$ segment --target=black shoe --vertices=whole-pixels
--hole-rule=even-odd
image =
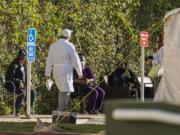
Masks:
[[[20,115],[17,111],[15,114],[16,117],[20,117]]]
[[[99,111],[95,111],[97,110],[93,111],[93,112],[95,115],[99,114]]]
[[[97,110],[96,111],[95,109],[94,114],[99,114],[101,112]]]
[[[85,110],[85,113],[87,114],[94,115],[98,113],[94,111],[89,111]]]
[[[98,109],[94,111],[98,114],[103,114],[103,110],[100,110]]]

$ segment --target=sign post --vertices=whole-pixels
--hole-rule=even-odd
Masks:
[[[149,32],[144,31],[140,32],[140,39],[141,53],[141,101],[144,102],[144,47],[148,47],[148,37],[149,37],[148,33]]]
[[[31,107],[30,109],[31,95],[31,63],[35,61],[35,50],[36,34],[36,29],[34,28],[29,28],[27,34],[27,51],[26,49],[27,53],[27,63],[28,61],[27,66],[27,111],[26,109],[27,113],[28,118],[31,114],[30,113]]]

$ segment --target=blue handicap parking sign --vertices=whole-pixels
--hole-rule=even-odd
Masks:
[[[33,57],[27,57],[27,61],[30,62],[34,61]]]
[[[28,52],[35,52],[35,46],[28,46]]]
[[[28,53],[28,57],[34,57],[36,55],[33,53]]]
[[[28,31],[28,42],[35,42],[36,40],[36,29],[34,28],[29,28]]]
[[[36,29],[34,28],[29,28],[27,34],[27,61],[30,62],[34,62],[35,60],[35,52],[36,48],[35,50],[36,35]]]

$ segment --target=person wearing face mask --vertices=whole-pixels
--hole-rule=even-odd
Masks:
[[[19,114],[19,110],[26,95],[26,85],[27,81],[26,66],[26,60],[25,58],[26,54],[25,50],[21,49],[20,49],[17,54],[17,58],[14,59],[10,64],[7,69],[5,76],[5,82],[6,80],[5,86],[8,92],[13,92],[13,86],[7,81],[11,81],[14,82],[16,89],[15,93],[17,94],[16,103],[15,102],[16,116],[20,115]],[[35,90],[31,90],[31,106],[33,106],[33,104],[35,97],[36,93]]]
[[[50,47],[46,61],[45,76],[45,80],[47,81],[51,76],[51,71],[53,71],[53,77],[59,91],[58,98],[58,111],[63,112],[66,110],[66,106],[67,106],[70,95],[70,93],[74,92],[73,79],[73,69],[74,67],[78,74],[78,78],[81,78],[82,76],[82,68],[80,60],[75,48],[75,46],[69,41],[72,33],[72,31],[68,29],[64,29],[63,31],[62,29],[62,35],[60,39],[53,43]]]
[[[149,78],[150,76],[152,80],[154,85],[154,93],[156,93],[158,87],[162,76],[163,74],[163,61],[164,53],[163,49],[164,51],[163,47],[164,49],[164,44],[163,39],[164,41],[163,33],[161,33],[157,36],[156,43],[156,50],[153,54],[152,56],[147,57],[147,59],[148,63],[152,65],[152,67],[149,73],[148,74]]]
[[[86,109],[85,109],[88,114],[97,114],[98,112],[102,112],[102,106],[105,94],[104,90],[98,86],[97,87],[95,75],[94,76],[93,72],[90,67],[86,66],[86,62],[84,54],[80,53],[79,56],[82,64],[82,68],[83,78],[85,81],[84,86],[85,84],[85,89],[87,93],[91,92],[91,93],[88,97],[88,99]]]

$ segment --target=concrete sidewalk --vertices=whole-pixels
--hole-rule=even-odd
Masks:
[[[40,118],[42,122],[49,123],[53,122],[52,121],[52,115],[35,115],[33,116],[29,119],[27,119],[24,115],[20,115],[20,117],[15,117],[11,115],[7,115],[9,116],[0,116],[0,122],[37,122],[37,118]],[[76,124],[89,124],[104,125],[105,123],[105,115],[101,114],[95,115],[89,115],[83,114],[85,115],[78,114],[77,117]]]

